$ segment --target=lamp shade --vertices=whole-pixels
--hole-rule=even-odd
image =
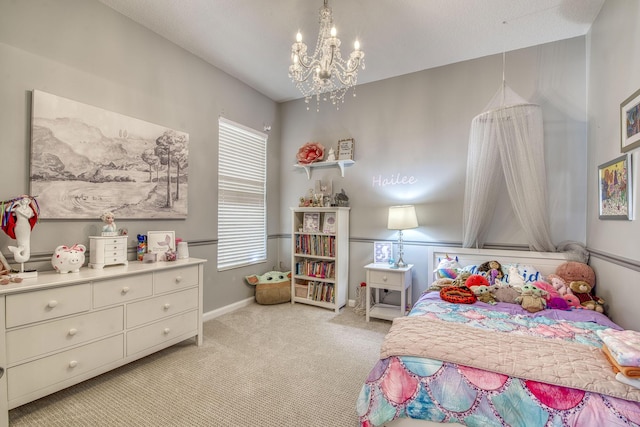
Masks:
[[[397,230],[402,230],[416,228],[418,227],[417,218],[414,205],[402,205],[400,206],[393,206],[389,207],[388,224],[388,229]]]

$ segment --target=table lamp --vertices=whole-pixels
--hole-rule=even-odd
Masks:
[[[397,260],[394,265],[394,268],[405,267],[407,266],[403,259],[403,230],[417,228],[418,224],[414,205],[402,205],[400,206],[393,206],[389,207],[388,224],[388,229],[393,230],[399,230],[399,237],[398,246],[399,254]]]

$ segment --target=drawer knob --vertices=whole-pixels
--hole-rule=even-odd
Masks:
[[[76,328],[71,328],[68,332],[69,335],[72,336],[76,335],[77,331],[78,332]]]
[[[383,281],[387,282],[386,281],[388,280],[387,277],[388,276],[383,276]]]
[[[75,360],[73,360],[69,362],[69,367],[71,368],[75,368],[78,364],[79,363]]]
[[[165,336],[166,335],[170,333],[170,328],[165,328],[163,332],[164,332]]]
[[[163,310],[168,310],[170,307],[170,303],[165,303],[163,307],[165,309]]]
[[[58,301],[56,300],[52,300],[48,302],[47,307],[52,308],[56,307],[58,305]]]
[[[182,276],[177,276],[175,280],[177,283],[181,282],[183,280]]]
[[[122,288],[121,292],[124,294],[128,293],[130,290],[130,288],[126,286]]]

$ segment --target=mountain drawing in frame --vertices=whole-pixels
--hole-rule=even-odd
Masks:
[[[30,167],[30,193],[38,198],[41,219],[97,219],[104,211],[112,211],[117,219],[183,219],[187,217],[188,197],[188,160],[189,134],[37,90],[33,90],[32,133]]]

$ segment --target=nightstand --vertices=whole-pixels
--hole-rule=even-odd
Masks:
[[[371,317],[392,320],[397,317],[404,316],[406,311],[407,303],[412,301],[412,276],[411,271],[414,265],[410,264],[405,267],[393,268],[390,264],[372,263],[365,266],[366,274],[366,321],[368,322]],[[397,291],[401,292],[401,301],[399,305],[384,304],[380,303],[380,289],[385,289],[389,291]],[[371,304],[371,289],[375,289],[374,305]]]

